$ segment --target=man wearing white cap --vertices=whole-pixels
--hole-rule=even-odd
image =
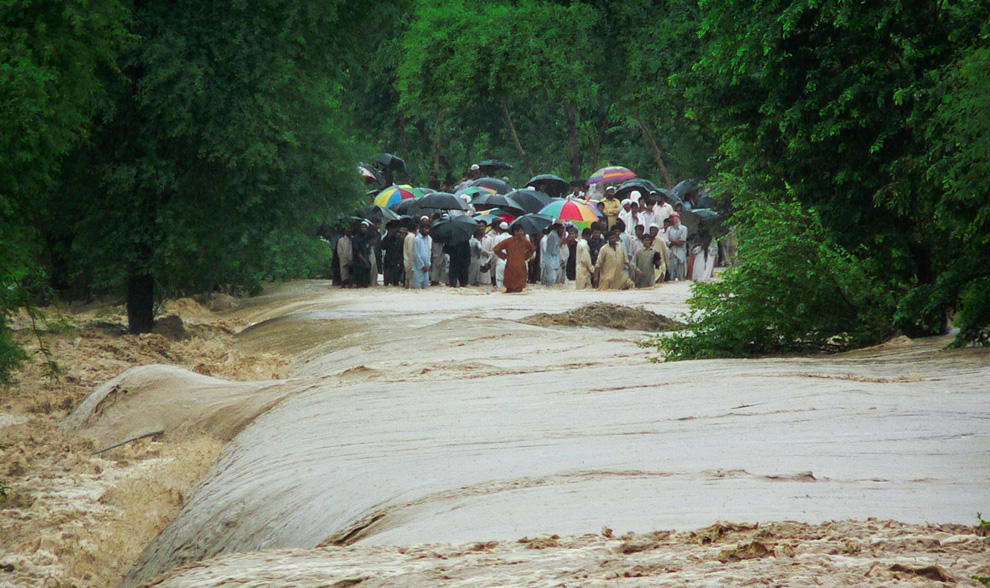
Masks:
[[[506,264],[506,260],[498,256],[495,256],[495,277],[496,287],[500,290],[504,285],[504,275]],[[509,224],[503,221],[497,225],[499,230],[493,241],[493,247],[504,241],[512,236],[508,232]]]
[[[680,216],[675,212],[669,217],[673,224],[667,229],[666,236],[667,240],[670,244],[669,248],[670,252],[669,267],[671,278],[674,281],[686,279],[687,261],[687,250],[686,246],[688,238],[688,228],[680,223]]]

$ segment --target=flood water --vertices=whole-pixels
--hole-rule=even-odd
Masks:
[[[813,523],[841,519],[889,518],[904,522],[971,523],[990,501],[990,354],[978,350],[942,351],[947,339],[900,341],[866,351],[822,357],[649,363],[640,332],[578,327],[536,327],[516,321],[537,312],[561,312],[596,300],[642,307],[669,316],[686,311],[687,286],[675,283],[656,290],[600,293],[533,289],[518,295],[488,294],[466,289],[331,291],[320,281],[290,286],[243,309],[256,323],[239,337],[244,348],[285,351],[298,359],[283,398],[241,430],[169,528],[150,546],[126,582],[132,586],[176,565],[221,553],[326,544],[406,544],[508,540],[545,533],[580,535],[609,527],[617,532],[699,528],[723,519],[741,522],[793,520]]]

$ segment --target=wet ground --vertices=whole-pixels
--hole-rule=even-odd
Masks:
[[[236,385],[170,368],[127,373],[95,395],[74,416],[74,431],[104,447],[150,427],[191,436],[196,428],[221,427],[231,438],[219,461],[164,533],[150,546],[127,581],[133,585],[180,565],[219,554],[288,548],[502,542],[543,535],[580,536],[610,530],[643,534],[659,529],[690,531],[724,520],[745,523],[788,520],[814,524],[843,519],[889,518],[905,523],[974,524],[976,512],[990,510],[990,354],[984,351],[941,351],[947,340],[897,340],[878,348],[835,356],[651,364],[642,331],[576,326],[534,326],[520,321],[538,313],[560,313],[602,301],[674,317],[686,310],[687,285],[674,283],[655,290],[600,293],[533,289],[516,296],[468,290],[331,290],[324,283],[305,281],[244,304],[235,316],[252,325],[239,333],[236,346],[243,353],[280,352],[296,359],[285,380]]]

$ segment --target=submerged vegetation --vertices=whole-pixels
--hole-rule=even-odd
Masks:
[[[322,275],[327,260],[316,230],[363,197],[355,165],[375,152],[394,152],[412,164],[414,183],[458,177],[469,164],[487,157],[513,161],[510,177],[517,184],[542,171],[580,179],[605,164],[623,164],[667,187],[684,178],[703,178],[740,233],[741,261],[720,283],[698,285],[690,333],[660,340],[670,358],[713,357],[848,347],[873,343],[896,331],[914,336],[946,332],[950,316],[959,330],[955,345],[990,344],[990,5],[990,0],[864,3],[767,0],[754,5],[723,0],[492,0],[483,7],[459,0],[384,2],[251,0],[160,3],[124,0],[0,1],[0,259],[0,380],[24,357],[7,330],[8,315],[27,301],[107,295],[126,297],[131,332],[149,331],[161,295],[220,289],[252,291],[263,281]]]

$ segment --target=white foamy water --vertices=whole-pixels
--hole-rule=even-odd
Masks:
[[[239,433],[171,526],[149,547],[127,581],[133,585],[180,564],[216,554],[333,543],[406,544],[509,540],[546,533],[578,535],[610,527],[618,532],[697,528],[721,520],[748,521],[888,518],[907,522],[972,523],[990,499],[990,410],[988,353],[980,351],[940,352],[947,340],[910,342],[833,357],[651,363],[636,345],[643,333],[585,328],[542,328],[514,322],[534,312],[558,312],[597,300],[644,307],[669,316],[685,311],[686,286],[677,283],[657,290],[611,293],[535,290],[516,296],[441,289],[419,292],[388,290],[330,291],[313,284],[298,286],[292,301],[272,299],[250,311],[264,321],[242,335],[244,346],[291,349],[299,359],[285,397]]]

